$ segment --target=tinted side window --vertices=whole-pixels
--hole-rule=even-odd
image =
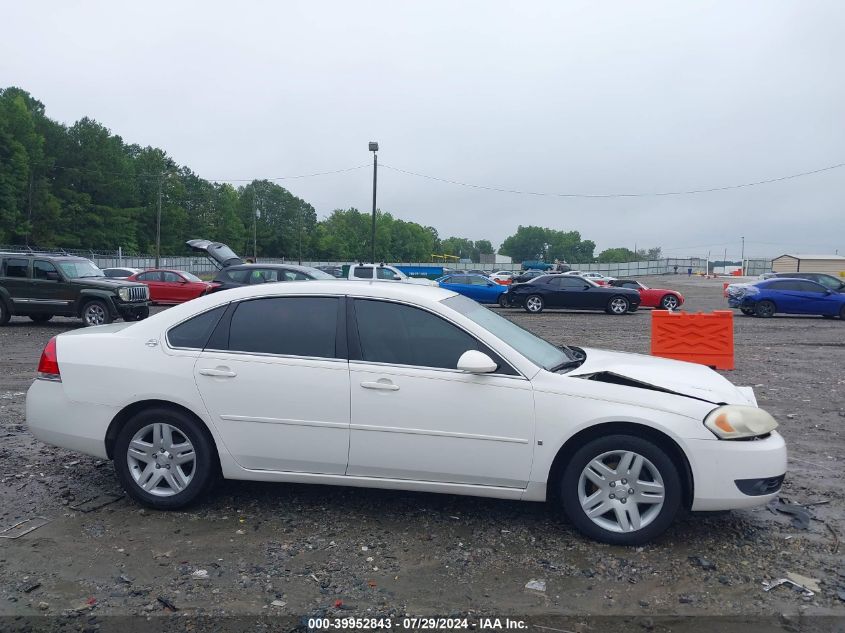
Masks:
[[[284,270],[280,272],[280,276],[281,280],[286,281],[298,281],[307,280],[310,278],[301,272],[290,270]]]
[[[172,328],[167,334],[168,343],[173,347],[196,349],[203,349],[216,325],[225,311],[226,306],[221,306],[196,316]]]
[[[25,278],[27,277],[28,260],[21,258],[9,258],[4,261],[3,272],[6,277]]]
[[[229,350],[234,351],[327,358],[335,358],[338,310],[337,298],[317,297],[275,297],[240,302],[232,316],[229,334]]]
[[[396,273],[392,270],[388,268],[384,268],[380,267],[381,268],[376,269],[377,278],[383,280],[392,280],[396,277]]]
[[[373,278],[373,269],[370,267],[356,267],[353,272],[353,276],[356,278],[371,279]]]
[[[165,272],[161,273],[164,282],[173,283],[178,283],[182,281],[182,277],[172,272]]]
[[[437,316],[418,308],[394,303],[370,300],[355,300],[355,311],[363,361],[451,369],[456,369],[458,360],[465,351],[479,349],[479,343],[467,333]]]
[[[794,282],[797,287],[796,289],[801,291],[808,292],[812,292],[819,293],[824,292],[824,288],[818,284],[811,281],[797,281],[799,282]]]
[[[137,279],[140,281],[144,281],[151,282],[161,281],[162,277],[160,272],[149,272],[138,275]]]
[[[623,286],[621,287],[638,290],[639,288],[638,284],[634,282],[626,282],[620,285]],[[618,284],[613,284],[616,285]]]
[[[246,284],[251,271],[244,269],[240,270],[225,270],[221,272],[219,276],[221,281],[232,281],[236,283]]]
[[[571,277],[560,277],[560,286],[564,288],[573,289],[578,289],[582,288],[587,284],[582,280],[577,278]]]
[[[789,281],[783,280],[785,281],[779,281],[769,284],[768,288],[777,292],[790,291],[797,290],[796,282]]]
[[[55,280],[58,279],[58,273],[56,267],[50,262],[42,260],[36,260],[33,264],[33,278],[45,280],[51,279]],[[47,273],[53,273],[51,275]]]

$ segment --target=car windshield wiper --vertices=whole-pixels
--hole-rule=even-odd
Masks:
[[[577,367],[581,365],[587,359],[583,358],[582,359],[578,359],[566,361],[555,366],[547,370],[551,372],[556,372],[564,369]]]
[[[95,278],[104,277],[104,275],[88,274],[90,275],[82,275],[76,278],[82,279],[80,278]]]

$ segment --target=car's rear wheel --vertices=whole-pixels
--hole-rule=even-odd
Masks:
[[[843,306],[840,310],[840,311],[839,315],[840,319],[845,320],[845,306]]]
[[[30,315],[29,317],[33,322],[38,323],[45,323],[49,321],[53,318],[53,315],[47,314],[40,314],[36,315]]]
[[[217,474],[216,455],[212,441],[205,429],[187,414],[166,408],[152,408],[137,413],[121,429],[116,440],[114,450],[114,463],[118,479],[128,494],[142,504],[159,509],[174,509],[186,506],[207,490]]]
[[[5,303],[1,298],[0,300],[0,326],[5,325],[9,320],[11,316],[10,312]]]
[[[504,308],[509,307],[510,304],[507,297],[506,293],[501,293],[503,294],[500,294],[497,302],[499,306],[500,307]]]
[[[677,296],[672,294],[668,294],[663,297],[661,301],[661,305],[662,309],[669,310],[674,310],[678,308],[680,304],[679,300]]]
[[[544,302],[542,297],[538,295],[530,295],[525,299],[524,308],[527,312],[532,313],[539,313],[543,311],[544,307]]]
[[[629,435],[619,434],[594,439],[581,448],[570,459],[561,479],[560,497],[568,517],[575,527],[590,538],[615,545],[637,545],[655,538],[667,529],[680,509],[682,497],[682,483],[676,466],[663,449],[652,441]]]
[[[91,300],[83,306],[82,314],[82,318],[86,326],[94,326],[112,323],[113,319],[107,305],[102,300]]]
[[[768,300],[764,300],[757,303],[755,308],[755,312],[756,316],[764,318],[768,318],[773,316],[776,311],[776,307],[774,303]]]
[[[609,302],[605,310],[608,314],[617,315],[622,315],[628,312],[630,308],[630,303],[628,299],[624,297],[618,296],[612,298]]]

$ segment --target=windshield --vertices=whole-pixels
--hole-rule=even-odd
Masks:
[[[57,262],[63,273],[69,278],[73,279],[91,277],[105,277],[105,274],[92,262],[88,260],[78,260],[76,261],[61,261]]]
[[[336,277],[323,271],[316,268],[308,267],[303,267],[303,271],[310,275],[314,279],[330,279],[334,280]]]
[[[505,318],[495,313],[463,295],[443,299],[441,303],[461,314],[498,337],[535,364],[549,371],[574,360],[565,351],[538,337]]]
[[[182,276],[186,279],[192,282],[200,282],[203,280],[191,273],[187,272],[181,272]]]

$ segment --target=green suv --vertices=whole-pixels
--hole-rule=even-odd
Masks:
[[[33,253],[0,253],[0,326],[5,325],[12,315],[27,316],[38,324],[48,321],[54,316],[79,317],[89,326],[111,323],[116,318],[121,317],[126,321],[138,321],[149,316],[149,292],[146,285],[123,280],[106,278],[101,270],[90,260],[73,256]]]

